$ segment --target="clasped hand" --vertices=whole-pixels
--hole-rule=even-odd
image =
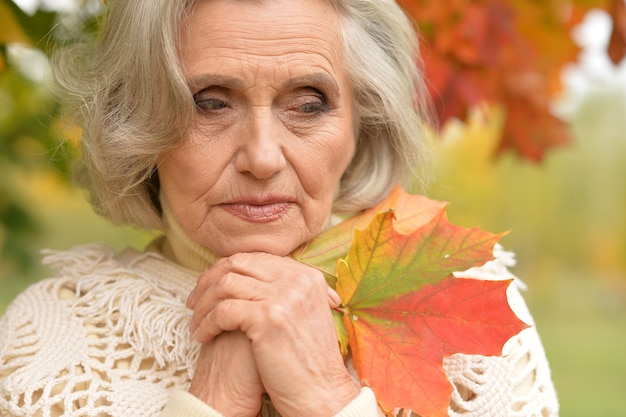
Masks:
[[[225,416],[256,416],[261,406],[262,393],[266,392],[279,413],[285,417],[300,415],[315,416],[330,416],[335,414],[357,396],[359,391],[346,369],[338,347],[337,336],[330,308],[339,306],[340,301],[335,291],[328,287],[321,272],[287,257],[281,257],[263,253],[243,253],[220,259],[199,277],[196,287],[188,298],[187,307],[194,310],[190,327],[196,340],[203,344],[192,382],[190,392]]]

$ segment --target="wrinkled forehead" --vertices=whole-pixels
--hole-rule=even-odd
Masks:
[[[300,7],[302,11],[309,8],[324,8],[336,18],[343,15],[345,11],[345,5],[339,0],[306,0],[302,1],[292,0],[185,0],[185,7],[187,19],[183,20],[183,26],[188,26],[189,21],[193,16],[198,8],[201,8],[209,3],[220,3],[223,5],[239,6],[244,9],[253,9],[260,6],[278,6],[277,10],[281,8],[285,10],[285,6],[296,3],[301,5]],[[299,14],[293,16],[296,20]],[[215,19],[219,19],[221,16],[215,16]],[[332,19],[337,21],[338,24],[340,19]]]
[[[342,65],[343,55],[343,44],[340,31],[339,16],[335,10],[322,1],[314,0],[200,0],[195,3],[193,11],[188,15],[180,35],[180,49],[183,60],[187,65],[198,61],[198,53],[217,59],[227,57],[235,59],[239,56],[265,58],[270,58],[279,64],[284,57],[307,59],[317,55],[328,61],[333,67]]]

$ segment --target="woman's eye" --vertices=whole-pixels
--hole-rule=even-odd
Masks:
[[[328,107],[325,103],[321,102],[312,102],[310,103],[306,103],[300,106],[299,110],[304,113],[316,113],[323,112],[327,111]]]
[[[228,107],[228,103],[223,100],[215,98],[207,98],[197,97],[194,99],[197,108],[204,111],[214,111],[223,109]]]
[[[310,114],[312,115],[327,112],[330,108],[321,94],[317,95],[311,95],[301,96],[297,97],[291,101],[290,110],[293,111],[304,114]]]

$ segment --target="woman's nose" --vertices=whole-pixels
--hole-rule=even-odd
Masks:
[[[281,134],[278,121],[274,119],[271,110],[260,114],[253,115],[247,123],[247,128],[243,130],[236,156],[235,162],[235,166],[238,172],[244,173],[248,173],[259,179],[266,179],[270,178],[285,168],[286,163],[283,146],[280,136]]]

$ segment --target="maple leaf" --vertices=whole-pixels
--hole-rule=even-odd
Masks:
[[[367,229],[355,233],[354,241],[346,258],[337,262],[337,291],[342,300],[345,324],[356,369],[363,383],[375,391],[381,408],[387,413],[398,407],[410,409],[422,416],[446,416],[452,388],[443,369],[443,358],[455,353],[499,355],[505,342],[527,326],[517,318],[508,305],[506,290],[511,281],[486,281],[454,278],[452,273],[483,264],[493,258],[493,247],[501,235],[455,226],[447,222],[443,208],[436,216],[410,234],[401,234],[394,229],[394,210],[378,214]]]
[[[340,223],[319,235],[314,239],[295,250],[292,254],[293,258],[303,263],[316,267],[324,273],[329,284],[334,288],[336,283],[335,269],[337,260],[347,254],[350,247],[355,229],[366,227],[377,213],[393,207],[397,215],[396,226],[399,231],[411,231],[431,220],[447,203],[429,199],[419,195],[410,195],[403,191],[401,187],[397,185],[386,198],[377,205]]]
[[[355,229],[366,227],[376,214],[391,207],[395,208],[397,217],[396,226],[400,231],[410,231],[429,221],[437,213],[448,204],[444,202],[432,200],[422,196],[407,194],[400,186],[396,186],[386,198],[377,205],[342,222],[321,234],[311,241],[296,249],[291,255],[295,259],[318,269],[324,273],[327,282],[332,288],[336,287],[335,267],[338,259],[346,256],[351,245]],[[348,350],[348,335],[344,325],[341,313],[333,310],[333,316],[337,328],[340,351],[345,355]]]
[[[493,247],[503,234],[492,234],[476,228],[469,229],[453,225],[445,218],[446,203],[407,193],[397,186],[388,197],[376,206],[335,226],[291,254],[295,259],[318,268],[326,274],[330,285],[336,289],[342,301],[341,307],[333,311],[341,352],[346,355],[350,351],[361,382],[375,391],[380,407],[388,413],[395,408],[410,409],[422,416],[436,417],[446,415],[452,388],[443,369],[443,358],[456,353],[499,355],[505,342],[527,326],[515,316],[508,304],[506,289],[512,280],[490,281],[454,278],[453,273],[482,265],[493,258]]]

